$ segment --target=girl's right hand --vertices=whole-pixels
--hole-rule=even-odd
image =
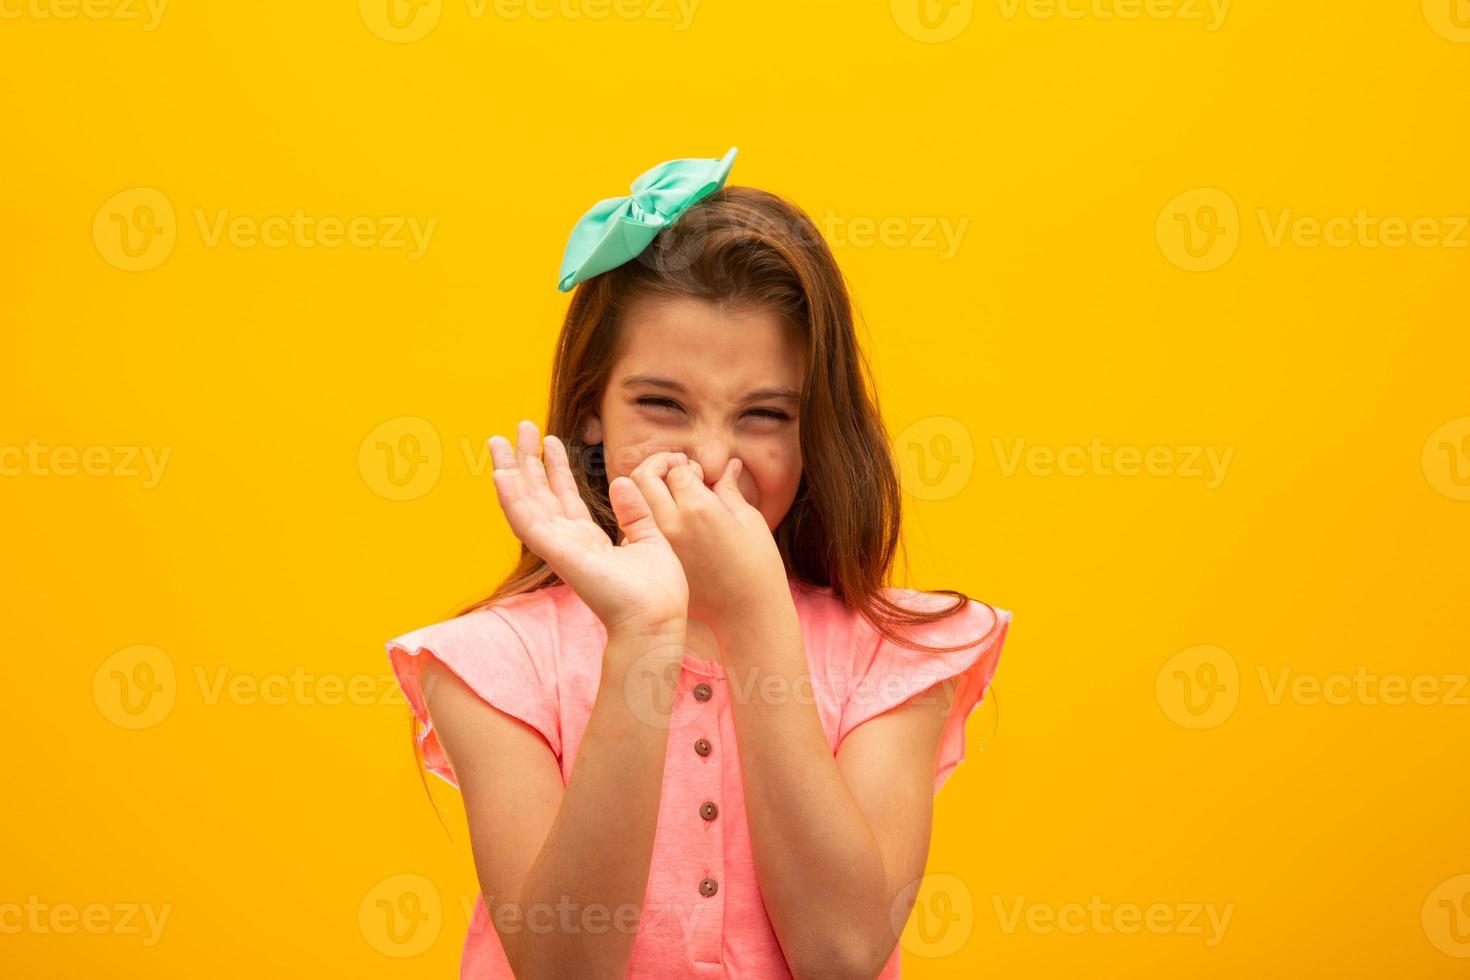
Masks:
[[[657,526],[639,487],[645,480],[664,480],[670,467],[687,461],[683,453],[659,452],[642,461],[629,478],[614,479],[609,492],[614,513],[625,537],[621,544],[613,544],[604,530],[593,519],[577,488],[563,442],[554,435],[545,436],[545,465],[539,452],[540,434],[532,421],[519,422],[516,448],[498,434],[488,440],[495,466],[492,475],[501,507],[515,535],[575,591],[611,633],[617,630],[640,632],[683,631],[687,617],[688,586],[681,563]]]

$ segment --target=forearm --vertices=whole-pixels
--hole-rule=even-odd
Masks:
[[[879,845],[840,773],[814,704],[808,698],[762,696],[761,690],[812,690],[799,621],[787,596],[719,632],[723,665],[752,696],[731,704],[757,877],[770,919],[795,976],[873,975],[896,941],[890,928],[885,869]]]
[[[668,726],[655,724],[660,714],[666,719],[672,701],[674,673],[659,668],[683,655],[683,628],[671,632],[639,633],[611,637],[604,658],[601,684],[557,814],[540,851],[524,879],[520,901],[524,917],[510,936],[505,949],[518,977],[624,977],[642,909],[660,800]],[[638,675],[625,681],[632,668]]]

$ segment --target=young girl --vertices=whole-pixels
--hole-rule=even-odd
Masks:
[[[559,286],[573,293],[555,350],[546,437],[529,421],[490,441],[498,501],[521,544],[519,565],[492,594],[451,618],[391,640],[387,654],[414,713],[425,767],[461,790],[480,890],[463,952],[462,978],[899,977],[899,939],[927,863],[933,796],[965,754],[964,724],[991,681],[1012,614],[948,589],[933,593],[886,586],[900,534],[900,484],[855,334],[850,300],[832,254],[808,216],[776,194],[725,184],[736,150],[721,159],[671,160],[641,176],[629,196],[599,202],[572,231]]]

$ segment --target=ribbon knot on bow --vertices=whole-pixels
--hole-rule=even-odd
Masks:
[[[737,148],[732,148],[721,158],[691,158],[664,162],[645,172],[631,185],[632,195],[602,200],[585,213],[572,230],[563,257],[558,288],[562,292],[635,258],[649,245],[660,230],[675,223],[693,205],[723,187],[737,155]]]

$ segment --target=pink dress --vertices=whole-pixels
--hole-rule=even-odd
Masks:
[[[682,661],[669,722],[668,748],[644,905],[627,975],[634,978],[790,978],[757,884],[730,702],[757,689],[735,690],[719,664],[688,653]],[[564,785],[576,756],[600,683],[606,629],[569,586],[563,584],[501,600],[493,607],[414,630],[386,644],[391,665],[414,713],[428,725],[419,681],[426,653],[441,660],[484,700],[541,732],[559,761]],[[919,628],[916,636],[931,646],[985,639],[967,649],[942,655],[909,650],[886,640],[833,597],[830,590],[792,583],[790,587],[801,624],[811,684],[792,687],[790,697],[813,699],[832,750],[857,726],[948,677],[962,676],[941,737],[934,779],[936,793],[965,754],[965,723],[991,682],[1012,614],[976,601],[945,621]],[[477,898],[463,951],[461,978],[512,978],[482,895]],[[420,738],[428,770],[458,786],[431,725]],[[955,600],[904,588],[887,592],[907,608],[939,609]],[[899,977],[900,949],[896,944],[879,980]]]

